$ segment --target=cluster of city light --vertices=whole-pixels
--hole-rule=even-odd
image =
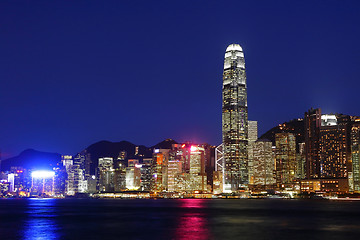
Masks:
[[[190,149],[192,153],[193,152],[198,151],[198,147],[192,145]]]
[[[54,171],[40,170],[38,171],[33,171],[31,174],[32,178],[53,178],[55,176],[55,172]]]
[[[74,195],[78,193],[102,193],[131,190],[135,191],[154,192],[166,197],[173,196],[178,197],[185,193],[203,194],[211,192],[216,195],[223,193],[227,194],[262,190],[261,194],[269,194],[263,189],[278,190],[292,198],[299,192],[340,191],[346,192],[351,191],[360,192],[359,170],[359,152],[352,152],[352,160],[353,169],[347,172],[347,134],[348,128],[342,128],[341,123],[350,124],[350,120],[342,119],[337,128],[331,127],[338,125],[338,116],[334,114],[322,114],[320,109],[310,109],[300,121],[317,123],[304,130],[306,135],[315,135],[314,140],[306,140],[302,143],[297,143],[295,134],[288,132],[289,128],[286,123],[279,125],[279,129],[284,131],[275,134],[275,145],[270,141],[258,140],[256,121],[248,121],[246,80],[244,54],[239,44],[232,44],[227,47],[224,60],[222,122],[223,120],[223,143],[215,149],[215,170],[208,175],[208,164],[212,157],[204,145],[192,145],[191,143],[173,144],[172,149],[154,149],[153,158],[145,159],[140,164],[141,159],[127,159],[126,151],[120,152],[118,159],[120,163],[115,167],[116,163],[112,157],[102,157],[98,159],[99,176],[91,175],[91,179],[87,179],[88,170],[84,167],[91,163],[91,159],[86,152],[79,154],[75,157],[68,155],[62,155],[62,161],[68,175],[66,182],[66,195]],[[54,183],[61,180],[55,179],[55,171],[40,170],[31,172],[32,182],[31,191],[43,195],[54,196]],[[16,173],[9,173],[6,179],[0,181],[8,184],[10,193],[15,191],[16,174],[23,173],[23,170],[17,170]],[[351,143],[359,145],[360,123],[351,123]],[[321,152],[323,159],[319,165],[320,157],[309,159],[306,145],[313,146],[312,152]],[[320,176],[318,172],[332,178],[339,177],[339,179],[328,181],[315,179],[305,180],[306,175],[314,177]],[[306,168],[308,161],[311,166],[316,163],[320,166],[308,173]],[[135,155],[144,156],[140,154],[138,145],[135,149]],[[299,144],[299,155],[298,155],[296,144]],[[333,145],[337,147],[337,151],[333,151]],[[360,117],[353,121],[360,122]],[[62,176],[60,171],[56,176]],[[236,111],[236,118],[232,115]],[[330,147],[324,144],[329,142]],[[281,179],[278,174],[281,170]],[[208,180],[212,175],[214,179]]]

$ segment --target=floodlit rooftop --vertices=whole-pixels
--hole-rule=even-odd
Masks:
[[[55,176],[55,172],[53,171],[39,170],[41,171],[33,171],[31,174],[33,178],[51,178]]]
[[[337,120],[336,115],[332,114],[325,114],[321,115],[321,126],[332,126],[337,125]]]
[[[231,51],[243,51],[241,46],[238,44],[231,44],[227,47],[226,52]]]

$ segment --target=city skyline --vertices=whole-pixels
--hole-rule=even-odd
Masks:
[[[358,44],[360,38],[358,10],[360,3],[316,2],[306,1],[300,4],[279,2],[271,3],[237,3],[231,8],[218,3],[192,3],[193,9],[188,9],[187,3],[156,5],[145,3],[141,10],[131,3],[123,4],[110,1],[104,5],[93,3],[73,5],[59,2],[40,4],[26,4],[4,3],[1,12],[1,21],[6,23],[0,29],[3,37],[0,41],[2,54],[0,58],[3,67],[0,71],[1,82],[0,89],[1,132],[0,147],[4,159],[15,155],[28,148],[49,152],[72,153],[80,151],[92,143],[102,140],[116,141],[127,140],[136,144],[151,145],[169,137],[179,141],[207,142],[214,145],[221,144],[221,69],[223,53],[227,46],[234,42],[239,43],[247,54],[249,119],[258,121],[259,135],[280,123],[299,117],[311,107],[322,108],[324,113],[336,112],[357,115],[360,111],[356,104],[359,58],[360,48]],[[202,19],[198,18],[200,11]]]
[[[253,1],[143,1],[60,1],[4,1],[0,5],[0,208],[1,215],[0,236],[5,239],[219,239],[296,239],[315,238],[354,239],[359,235],[360,193],[360,109],[358,98],[360,67],[360,2],[355,0]]]
[[[226,142],[228,132],[224,131],[224,143],[217,147],[208,144],[178,143],[170,139],[154,148],[149,148],[134,145],[110,147],[109,142],[98,143],[97,147],[87,149],[75,155],[62,155],[49,164],[51,172],[28,161],[8,163],[0,174],[0,197],[39,197],[43,196],[63,198],[75,196],[122,198],[183,198],[266,198],[270,197],[293,198],[306,198],[321,197],[329,199],[347,196],[359,198],[359,116],[321,114],[321,109],[311,109],[304,114],[304,119],[282,124],[272,131],[271,139],[257,139],[257,121],[248,121],[248,136],[244,146],[237,144],[239,136],[233,133],[233,142]],[[231,82],[233,88],[244,87],[245,79],[229,77],[229,69],[234,73],[245,70],[236,68],[245,61],[237,56],[243,54],[229,46],[234,50],[225,54],[233,58],[231,68],[224,67],[224,83]],[[243,120],[235,109],[228,109],[224,104],[224,125],[235,124],[235,132],[237,124]],[[226,114],[230,111],[238,119],[232,123],[227,121]],[[224,102],[228,102],[227,87],[225,83],[224,90]],[[233,103],[238,103],[238,97],[231,93]],[[240,157],[242,148],[246,150],[245,157]],[[225,66],[230,62],[225,59]],[[238,167],[244,165],[245,170]]]

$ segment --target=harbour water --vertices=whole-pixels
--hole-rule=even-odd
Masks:
[[[303,239],[307,240],[320,239],[357,239],[360,235],[360,201],[349,201],[262,199],[137,199],[127,200],[123,199],[0,199],[0,239],[25,239],[29,240],[42,239],[46,240],[59,239],[202,239]]]

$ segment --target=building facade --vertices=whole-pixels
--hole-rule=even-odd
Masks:
[[[274,157],[272,147],[272,142],[268,140],[264,139],[259,139],[254,143],[253,150],[254,155],[253,158],[253,177],[252,182],[253,189],[266,190],[272,188],[275,183],[275,176],[274,178],[275,166]]]
[[[98,159],[98,173],[99,187],[99,191],[102,192],[109,192],[114,191],[114,174],[115,176],[114,162],[112,157],[102,157]]]
[[[348,115],[338,114],[321,114],[321,109],[310,109],[305,115],[305,144],[306,166],[306,176],[308,180],[312,180],[330,181],[329,183],[337,185],[338,182],[342,184],[341,191],[346,191],[354,192],[360,178],[359,173],[358,142],[357,138],[358,125],[357,121],[358,117],[352,117]],[[336,188],[329,187],[327,191],[332,191]],[[343,185],[347,182],[347,186]]]
[[[321,109],[315,109],[311,108],[308,112],[305,112],[304,120],[305,124],[305,144],[306,166],[306,177],[309,179],[319,178],[320,174],[320,167],[319,144],[319,140],[321,121]]]
[[[253,150],[256,139],[257,141],[258,135],[258,130],[257,121],[248,121],[248,171],[249,183],[250,185],[254,184],[254,169],[253,156],[254,154]]]
[[[347,128],[347,124],[338,124],[337,119],[335,115],[322,115],[322,121],[320,129],[319,148],[320,169],[319,178],[325,178],[323,179],[334,178],[346,178],[348,174],[347,168],[349,152],[348,133]]]
[[[359,119],[355,119],[355,121],[351,129],[351,156],[352,168],[351,177],[349,173],[350,184],[349,182],[350,188],[350,190],[357,193],[360,193],[360,117]]]
[[[294,184],[296,180],[296,143],[294,134],[290,133],[276,133],[275,135],[276,151],[275,149],[276,163],[276,183],[278,188],[281,189],[289,188],[293,188]]]
[[[296,163],[297,161],[296,170],[296,178],[300,180],[305,179],[306,177],[306,162],[305,147],[305,143],[298,143],[298,151],[296,157]]]
[[[243,50],[239,44],[232,44],[227,47],[225,55],[223,76],[222,101],[222,136],[224,152],[224,192],[235,192],[242,188],[247,187],[248,181],[248,153],[247,149],[248,141],[248,121],[247,94],[245,64]]]

